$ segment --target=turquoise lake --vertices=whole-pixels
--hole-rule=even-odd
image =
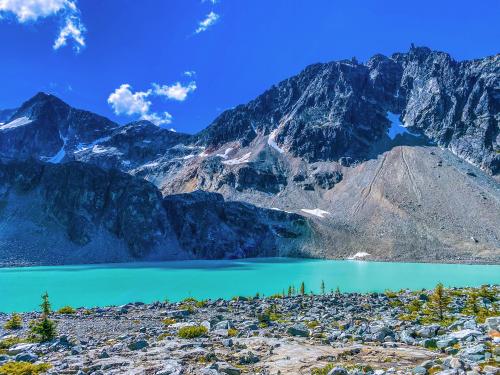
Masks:
[[[446,286],[479,286],[483,284],[500,284],[500,265],[471,265],[373,262],[355,261],[314,260],[279,258],[209,261],[184,261],[147,263],[9,268],[0,269],[0,312],[22,312],[38,309],[41,294],[47,290],[54,308],[66,305],[91,307],[95,306],[118,305],[136,301],[147,302],[162,300],[177,301],[187,297],[202,299],[230,298],[234,296],[252,296],[259,292],[262,296],[281,292],[293,283],[297,289],[303,280],[307,291],[319,292],[322,279],[328,291],[339,287],[342,292],[380,292],[388,290],[432,288],[440,281]]]

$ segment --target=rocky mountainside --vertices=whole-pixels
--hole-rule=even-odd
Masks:
[[[251,102],[225,112],[206,129],[198,135],[199,143],[211,147],[217,147],[236,140],[245,146],[261,135],[269,136],[270,143],[310,162],[327,161],[364,160],[379,151],[375,144],[386,136],[391,123],[386,114],[390,112],[400,115],[404,125],[411,129],[420,130],[433,141],[493,175],[499,174],[500,162],[499,146],[500,96],[500,54],[479,60],[456,62],[447,53],[432,51],[427,48],[413,48],[407,53],[397,53],[390,57],[376,55],[364,64],[358,63],[355,59],[312,65],[299,74],[276,85]]]
[[[225,202],[220,194],[205,192],[196,192],[163,198],[155,186],[146,181],[115,170],[105,171],[97,167],[75,162],[57,165],[26,161],[0,165],[0,264],[49,264],[128,261],[140,259],[218,258],[270,256],[293,254],[299,243],[307,239],[309,230],[306,220],[298,215],[263,209],[247,204],[235,202]]]
[[[161,191],[162,218],[168,230],[154,241],[162,255],[163,240],[173,241],[171,256],[179,250],[178,256],[208,258],[287,254],[334,258],[363,257],[367,259],[454,262],[498,262],[500,247],[499,123],[500,119],[500,55],[469,61],[456,62],[447,53],[412,47],[408,53],[397,53],[389,57],[377,55],[363,64],[353,59],[309,66],[299,74],[276,85],[249,103],[224,112],[206,129],[193,136],[160,128],[145,120],[121,126],[91,113],[74,109],[51,95],[39,94],[22,105],[0,128],[0,160],[33,158],[54,163],[72,163],[49,167],[62,171],[72,167],[106,176],[125,176],[119,170],[135,177],[134,182],[148,180]],[[140,258],[153,256],[152,246],[139,245],[139,252],[133,249],[134,243],[143,243],[140,232],[129,244],[118,232],[112,232],[113,239],[124,242],[125,253]],[[101,233],[101,222],[85,213],[94,233]],[[149,226],[143,232],[148,244],[152,241],[148,236],[157,230]],[[45,205],[47,196],[37,197],[37,204]],[[51,189],[56,190],[62,181],[57,179]],[[22,246],[29,248],[29,236]],[[96,244],[95,235],[86,235]],[[62,188],[62,196],[72,189]]]
[[[82,110],[74,109],[53,95],[39,93],[23,104],[0,128],[0,158],[9,159],[22,159],[35,158],[56,163],[65,159],[70,154],[92,144],[109,135],[112,130],[118,127],[117,124],[101,116]]]

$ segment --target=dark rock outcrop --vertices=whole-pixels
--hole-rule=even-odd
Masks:
[[[182,248],[192,253],[197,257],[213,259],[224,258],[239,258],[265,256],[275,256],[283,254],[276,242],[277,237],[283,239],[294,239],[307,236],[308,226],[306,221],[302,216],[277,210],[267,210],[248,204],[237,202],[225,202],[221,194],[198,191],[187,194],[170,195],[164,198],[164,207]],[[290,242],[288,252],[294,248]]]
[[[198,191],[190,194],[169,196],[163,199],[158,189],[149,182],[112,169],[107,171],[98,167],[78,162],[59,164],[46,164],[31,160],[0,165],[0,253],[3,264],[42,264],[85,263],[152,259],[205,258],[234,258],[283,254],[294,248],[293,242],[307,236],[308,228],[306,221],[300,216],[279,211],[267,210],[243,203],[223,201],[222,195]]]

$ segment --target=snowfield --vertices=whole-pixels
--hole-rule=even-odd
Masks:
[[[318,208],[312,209],[304,209],[304,208],[300,210],[306,213],[320,218],[324,218],[326,214],[327,215],[329,215],[331,214],[327,211],[322,210]]]
[[[32,121],[27,117],[20,117],[8,123],[4,124],[0,126],[0,130],[5,130],[12,129],[27,125],[31,123]]]

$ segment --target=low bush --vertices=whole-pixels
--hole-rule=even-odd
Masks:
[[[176,320],[172,318],[166,318],[162,320],[162,323],[167,327],[171,325],[176,323]]]
[[[9,320],[5,323],[4,328],[8,330],[14,330],[22,328],[22,319],[20,315],[16,313],[14,313]]]
[[[20,343],[24,342],[23,339],[22,339],[18,337],[9,337],[2,340],[0,340],[0,351],[8,349],[13,346]]]
[[[72,314],[76,313],[76,311],[73,307],[69,306],[63,306],[65,307],[61,307],[57,312],[61,314]]]
[[[27,362],[9,362],[0,366],[0,375],[37,375],[45,373],[51,368],[51,365],[46,363],[34,364]]]
[[[178,335],[180,338],[189,339],[205,336],[208,332],[207,328],[203,326],[187,326],[179,329]]]
[[[239,333],[238,330],[233,328],[229,328],[228,331],[228,336],[231,337],[236,337],[238,334]]]

